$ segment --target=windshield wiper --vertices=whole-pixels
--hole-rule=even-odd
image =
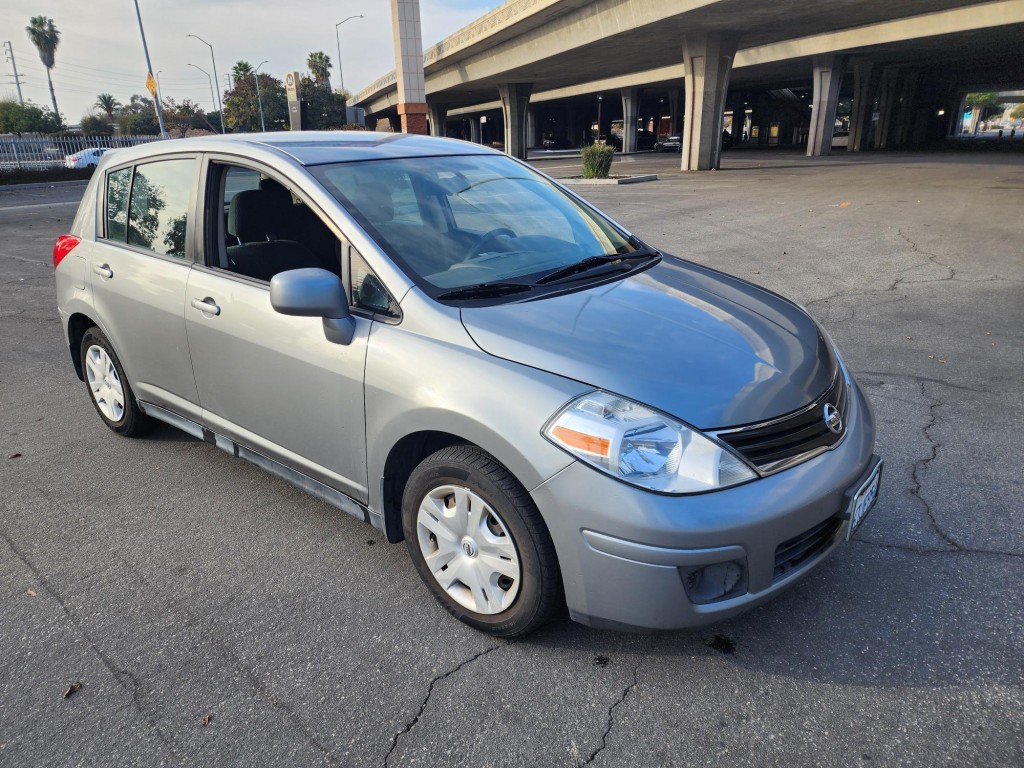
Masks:
[[[436,298],[440,300],[471,299],[498,297],[531,290],[533,286],[529,284],[508,282],[495,282],[466,286],[440,294]]]
[[[660,254],[648,249],[628,254],[612,254],[589,257],[578,262],[556,270],[537,280],[538,285],[554,283],[605,265],[616,265],[621,264],[623,268],[630,268],[633,261],[660,258]]]

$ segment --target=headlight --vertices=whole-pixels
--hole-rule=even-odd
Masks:
[[[662,493],[685,494],[719,489],[756,479],[756,473],[723,446],[680,422],[637,403],[605,392],[595,391],[574,400],[553,417],[543,431],[553,442],[581,460],[615,477],[637,486]]]

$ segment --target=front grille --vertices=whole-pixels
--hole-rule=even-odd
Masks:
[[[848,393],[845,379],[840,370],[829,389],[812,404],[800,410],[766,423],[717,433],[718,437],[729,445],[764,473],[776,472],[800,462],[838,443],[845,433],[845,425],[848,409]],[[844,427],[839,434],[832,432],[825,423],[824,410],[826,402],[836,407],[843,418]]]
[[[833,542],[842,524],[840,516],[833,516],[801,534],[784,542],[777,547],[775,554],[775,563],[773,575],[773,582],[780,580],[803,564],[813,559],[829,547]]]

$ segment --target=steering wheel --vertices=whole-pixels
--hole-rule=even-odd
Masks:
[[[464,261],[467,261],[479,255],[483,252],[483,246],[489,243],[490,240],[500,236],[505,236],[513,238],[517,236],[515,232],[506,227],[498,227],[485,233],[478,238],[469,249]]]

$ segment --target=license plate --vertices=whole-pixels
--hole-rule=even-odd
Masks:
[[[850,523],[847,533],[847,541],[851,538],[853,533],[863,521],[877,500],[883,463],[879,461],[867,479],[855,492],[848,508]]]

